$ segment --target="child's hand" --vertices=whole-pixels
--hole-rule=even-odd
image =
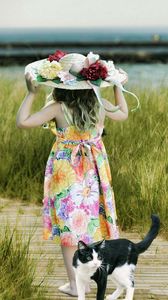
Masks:
[[[36,93],[38,89],[38,87],[34,85],[32,81],[33,79],[30,73],[29,72],[25,74],[25,78],[28,91],[32,93]]]
[[[119,71],[120,73],[125,75],[126,77],[121,83],[123,86],[127,81],[128,83],[128,75],[123,69],[119,68]]]

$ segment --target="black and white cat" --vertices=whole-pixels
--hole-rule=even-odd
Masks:
[[[116,300],[126,289],[126,297],[122,300],[133,300],[134,290],[134,275],[135,267],[137,263],[139,254],[143,253],[149,247],[153,240],[157,236],[160,226],[160,220],[158,216],[152,214],[152,224],[150,229],[148,233],[144,239],[140,242],[136,244],[126,239],[109,240],[105,240],[91,244],[87,245],[83,242],[79,241],[78,245],[78,249],[75,253],[73,259],[73,266],[75,273],[78,296],[78,300],[85,300],[85,287],[87,286],[91,279],[95,280],[97,284],[97,300],[104,300],[108,275],[113,280],[117,287],[117,288],[112,295],[108,295],[105,299],[112,300]]]

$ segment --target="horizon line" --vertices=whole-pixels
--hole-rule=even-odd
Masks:
[[[168,30],[168,25],[162,26],[164,25],[158,26],[154,25],[146,26],[126,26],[122,25],[124,26],[107,26],[101,27],[95,26],[79,27],[77,28],[73,26],[72,27],[66,26],[68,27],[62,27],[52,26],[48,27],[38,26],[23,26],[25,27],[17,26],[15,27],[11,26],[7,27],[9,26],[0,27],[0,30],[9,29],[15,30],[16,29],[21,29],[19,30],[26,29],[33,29],[50,30],[74,30],[78,31],[83,30],[92,30],[90,29],[98,30],[102,30],[106,29],[110,30],[114,30],[118,29],[123,30],[128,30],[128,29],[133,31],[138,30],[150,29],[159,30],[161,29]]]

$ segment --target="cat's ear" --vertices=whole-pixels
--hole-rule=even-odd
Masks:
[[[101,249],[105,248],[105,239],[102,240],[96,243],[96,248],[97,246],[100,250]]]
[[[100,249],[104,249],[105,247],[105,239],[101,241],[100,245]]]
[[[78,250],[83,250],[87,248],[87,246],[83,241],[79,241],[78,244]]]

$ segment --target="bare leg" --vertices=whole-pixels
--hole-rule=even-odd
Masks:
[[[69,281],[70,282],[60,287],[59,288],[60,291],[67,294],[75,296],[77,296],[77,292],[76,285],[75,274],[72,265],[72,261],[75,250],[76,252],[77,247],[75,246],[68,246],[70,247],[65,246],[61,246],[64,262],[68,277]]]

